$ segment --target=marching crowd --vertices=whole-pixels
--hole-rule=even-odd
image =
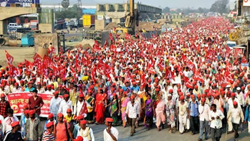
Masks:
[[[133,136],[138,126],[143,125],[149,130],[156,126],[159,131],[167,127],[170,133],[174,133],[176,129],[182,134],[189,131],[193,134],[199,134],[198,141],[210,138],[214,141],[220,141],[223,127],[228,134],[233,133],[235,138],[239,137],[238,130],[244,128],[243,124],[248,122],[248,130],[250,134],[250,75],[248,67],[242,67],[241,64],[247,62],[242,50],[230,49],[224,39],[229,33],[233,26],[228,20],[218,17],[211,17],[206,19],[202,19],[187,26],[146,39],[141,34],[139,39],[131,39],[130,35],[126,35],[126,40],[122,42],[110,37],[111,42],[110,46],[106,42],[102,47],[96,42],[92,49],[84,49],[80,46],[63,54],[60,50],[59,55],[46,56],[42,58],[35,53],[34,62],[25,61],[14,68],[10,54],[6,55],[9,65],[0,71],[0,112],[1,136],[0,140],[11,141],[25,140],[30,141],[69,141],[95,141],[93,131],[87,124],[106,124],[107,128],[103,132],[104,141],[118,141],[118,131],[114,126],[122,125],[124,127],[131,126],[130,136]],[[22,107],[23,111],[21,118],[17,118],[8,100],[8,94],[29,92],[33,94]],[[44,103],[40,93],[54,95],[50,102],[50,113],[42,131],[39,127],[41,123],[40,119],[41,109]]]

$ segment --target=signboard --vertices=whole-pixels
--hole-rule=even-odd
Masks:
[[[23,92],[25,93],[12,93],[7,95],[9,96],[7,96],[10,103],[11,107],[13,110],[15,115],[16,115],[20,116],[23,111],[23,105],[29,101],[28,99],[32,96],[32,94],[28,92]],[[41,97],[42,97],[44,104],[42,108],[41,107],[41,112],[40,117],[47,117],[50,112],[50,102],[53,96],[52,94],[37,94]]]
[[[11,4],[19,4],[21,8],[22,7],[31,7],[31,4],[39,4],[40,2],[40,0],[0,0],[0,7],[10,7]]]
[[[243,6],[250,6],[250,0],[243,0]]]

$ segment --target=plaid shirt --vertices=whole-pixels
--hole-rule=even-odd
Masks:
[[[0,115],[1,115],[5,118],[7,115],[7,111],[9,107],[10,109],[10,105],[8,101],[4,101],[2,102],[1,100],[0,105]]]

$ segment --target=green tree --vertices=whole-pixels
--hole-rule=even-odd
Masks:
[[[165,7],[162,11],[164,13],[169,13],[170,12],[170,8],[169,7]]]
[[[70,5],[69,0],[63,0],[61,3],[62,7],[65,9],[67,9],[69,6]]]
[[[217,12],[221,14],[224,13],[228,13],[229,10],[227,4],[228,6],[229,0],[218,0],[213,4],[212,5],[210,9],[211,12]]]

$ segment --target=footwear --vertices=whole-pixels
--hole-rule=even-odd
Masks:
[[[229,131],[229,132],[226,133],[229,134],[233,133],[233,131]]]
[[[131,133],[130,136],[133,136],[134,134],[135,133]]]
[[[198,141],[202,141],[202,139],[198,139]]]
[[[205,140],[208,140],[210,138],[206,137],[205,136]]]

